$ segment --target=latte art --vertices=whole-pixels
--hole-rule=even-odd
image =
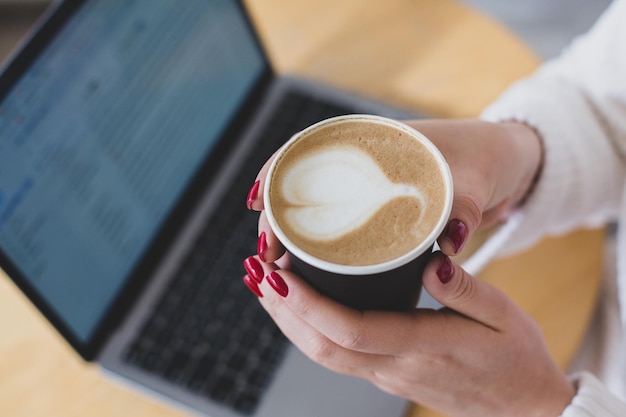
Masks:
[[[417,188],[408,184],[397,184],[392,182],[369,155],[356,147],[337,145],[314,153],[297,161],[285,174],[285,178],[282,184],[282,194],[285,200],[284,218],[291,228],[299,234],[312,240],[329,241],[339,238],[359,229],[387,204],[398,197],[410,197],[416,199],[420,208],[419,222],[426,203],[423,195]]]
[[[268,174],[265,190],[267,218],[282,243],[291,251],[297,250],[301,256],[341,266],[373,266],[396,260],[416,250],[424,250],[421,244],[431,245],[448,213],[450,188],[442,167],[445,163],[431,143],[415,131],[400,123],[367,116],[347,116],[338,121],[332,121],[313,126],[295,137],[280,151]]]

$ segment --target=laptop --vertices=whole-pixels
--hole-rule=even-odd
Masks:
[[[243,283],[242,259],[256,252],[257,214],[246,210],[245,197],[264,161],[293,133],[321,119],[347,113],[371,113],[400,118],[415,115],[305,80],[275,75],[242,4],[234,0],[70,0],[54,3],[0,72],[0,266],[84,360],[97,362],[106,373],[123,383],[196,414],[217,417],[402,416],[408,402],[380,391],[369,382],[333,373],[310,361],[286,340]]]

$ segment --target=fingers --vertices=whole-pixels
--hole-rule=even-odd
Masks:
[[[378,332],[389,333],[389,323],[393,320],[403,322],[397,317],[402,314],[379,312],[361,312],[342,305],[322,295],[303,281],[294,272],[279,269],[277,264],[259,262],[258,257],[249,257],[243,263],[248,274],[244,281],[254,293],[258,295],[262,304],[279,325],[296,319],[300,323],[306,323],[335,344],[346,349],[368,353],[392,353],[393,349],[385,346],[390,338],[378,337]],[[406,325],[414,325],[408,319]],[[401,330],[397,334],[404,334]]]
[[[275,152],[265,163],[259,172],[248,194],[246,204],[249,210],[260,211],[264,209],[263,202],[263,196],[265,181],[268,172],[271,164],[276,156],[277,152]]]
[[[481,223],[483,206],[479,199],[471,196],[463,195],[455,195],[453,202],[450,218],[451,219],[438,240],[438,243],[443,253],[449,256],[454,256],[460,252],[471,235],[477,230]]]
[[[517,316],[519,311],[512,301],[498,289],[470,275],[459,266],[453,263],[450,258],[442,254],[437,254],[427,267],[423,276],[423,285],[430,295],[444,306],[495,330],[499,331],[504,329],[512,316]]]
[[[269,168],[277,153],[274,153],[263,166],[259,172],[254,183],[248,192],[246,204],[249,210],[262,211],[259,218],[258,229],[257,252],[262,262],[274,262],[283,256],[285,252],[284,248],[270,228],[264,209],[263,196],[265,181]]]
[[[424,277],[424,284],[432,296],[450,308],[441,310],[416,310],[401,313],[395,312],[356,311],[335,302],[317,292],[291,271],[279,269],[277,264],[259,262],[258,257],[249,258],[246,267],[248,273],[246,283],[253,282],[252,291],[259,296],[259,301],[281,330],[303,353],[314,361],[336,372],[362,377],[385,387],[384,376],[415,378],[415,374],[406,368],[409,364],[427,374],[431,374],[432,368],[445,365],[457,347],[469,341],[488,340],[498,334],[505,334],[503,327],[514,307],[499,290],[478,281],[450,262],[448,257],[438,254],[428,267]]]
[[[271,229],[266,216],[265,211],[260,214],[258,226],[258,231],[257,252],[260,258],[264,262],[274,262],[285,254],[285,249]]]
[[[243,262],[248,272],[244,281],[259,298],[261,303],[287,338],[306,355],[313,360],[334,371],[355,376],[367,378],[370,373],[370,369],[378,367],[388,360],[382,356],[348,350],[339,345],[291,310],[285,300],[292,297],[293,289],[300,292],[305,286],[295,275],[283,270],[279,270],[277,264],[261,263],[256,257],[252,257]],[[307,294],[322,297],[311,289]],[[255,285],[250,286],[249,281],[253,281]]]
[[[415,326],[419,324],[419,318],[411,312],[403,313],[376,311],[358,311],[345,306],[325,297],[308,285],[292,272],[287,270],[274,271],[285,283],[289,288],[288,297],[264,296],[261,302],[268,312],[278,321],[285,317],[296,317],[318,332],[340,349],[368,354],[391,356],[404,352],[408,347],[414,345],[411,339]],[[274,286],[271,281],[261,284],[261,291],[266,294],[265,289]],[[303,345],[302,350],[308,351],[317,349],[309,347]]]

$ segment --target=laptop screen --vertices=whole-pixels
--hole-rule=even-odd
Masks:
[[[267,64],[237,2],[225,0],[95,0],[86,1],[0,102],[0,248],[40,298],[50,307],[79,342],[88,340],[197,169],[211,151]]]

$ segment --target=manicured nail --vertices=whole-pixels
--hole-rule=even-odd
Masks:
[[[266,262],[265,255],[265,253],[268,247],[266,238],[266,234],[265,232],[261,232],[257,242],[257,252],[260,259],[264,262]]]
[[[458,253],[462,248],[467,238],[468,232],[467,226],[464,223],[457,219],[452,219],[448,225],[446,232],[446,237],[454,244],[455,253]]]
[[[262,267],[260,263],[253,257],[247,257],[243,262],[244,267],[248,273],[259,285],[262,281],[264,276],[264,272]]]
[[[266,277],[267,281],[270,285],[277,293],[283,297],[286,297],[288,294],[288,288],[285,282],[282,278],[277,272],[273,271]]]
[[[263,295],[260,290],[257,283],[253,278],[248,275],[243,276],[243,280],[246,285],[256,296],[260,298],[264,296]]]
[[[257,198],[260,185],[260,181],[258,179],[253,185],[250,190],[247,197],[247,201],[246,204],[248,209],[250,210],[252,209],[252,205]]]
[[[449,257],[445,256],[442,263],[437,271],[437,275],[439,279],[442,284],[447,284],[451,279],[454,272],[454,267]]]

